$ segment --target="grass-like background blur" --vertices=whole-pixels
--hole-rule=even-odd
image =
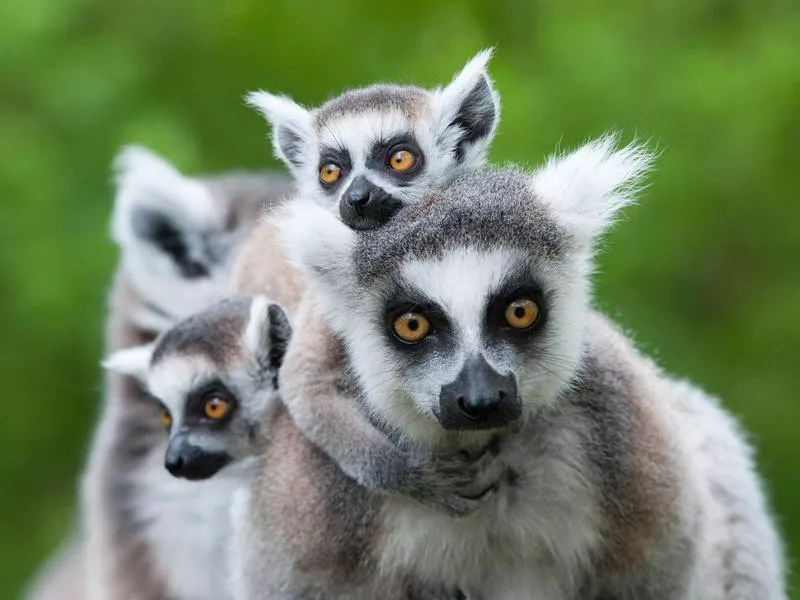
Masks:
[[[800,5],[794,0],[453,1],[357,2],[318,3],[299,0],[136,0],[13,0],[0,3],[0,376],[3,415],[0,426],[0,598],[16,598],[26,579],[69,529],[74,516],[77,482],[100,401],[100,358],[105,296],[116,255],[106,233],[112,198],[109,163],[120,146],[133,141],[152,147],[191,174],[240,167],[279,168],[271,155],[266,126],[240,99],[244,91],[259,87],[286,92],[313,105],[344,88],[384,80],[432,85],[446,82],[479,48],[497,46],[490,69],[502,98],[502,121],[491,159],[535,165],[556,148],[567,149],[610,128],[651,141],[662,152],[649,188],[609,238],[598,275],[598,304],[625,325],[664,366],[718,394],[748,428],[791,556],[800,552],[800,196]]]

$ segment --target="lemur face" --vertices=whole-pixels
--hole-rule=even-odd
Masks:
[[[116,352],[106,363],[106,367],[141,378],[150,396],[161,406],[163,423],[170,436],[165,458],[165,466],[174,476],[194,480],[207,479],[229,464],[241,461],[255,454],[262,444],[262,424],[268,411],[277,404],[277,373],[292,331],[285,314],[278,305],[269,303],[263,298],[234,297],[183,321],[159,337],[153,345]]]
[[[352,228],[362,230],[380,226],[404,205],[419,202],[430,188],[448,181],[466,169],[482,165],[499,118],[498,97],[486,72],[490,51],[484,51],[471,60],[449,85],[442,89],[430,90],[409,86],[377,85],[346,92],[310,112],[286,97],[260,92],[249,94],[248,102],[262,112],[272,125],[275,152],[292,171],[302,197],[315,201],[339,214],[343,222]]]
[[[500,429],[554,401],[579,371],[583,342],[582,331],[589,312],[589,281],[593,240],[610,222],[616,210],[631,200],[631,187],[649,164],[649,155],[635,146],[616,151],[613,137],[594,142],[530,175],[510,168],[471,172],[429,194],[423,203],[400,211],[389,223],[373,231],[354,232],[318,210],[310,204],[296,206],[283,226],[284,237],[295,261],[308,275],[309,285],[337,334],[344,340],[367,400],[380,415],[412,437],[434,438],[446,430],[464,431]]]

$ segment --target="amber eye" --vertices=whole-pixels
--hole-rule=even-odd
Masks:
[[[425,316],[419,313],[410,312],[402,315],[396,319],[393,324],[393,330],[397,337],[403,341],[411,343],[419,342],[426,337],[430,330],[430,322]]]
[[[342,171],[341,167],[334,163],[325,163],[320,169],[320,181],[324,184],[330,185],[336,182],[340,178]]]
[[[538,304],[532,300],[527,298],[521,298],[510,303],[505,310],[505,318],[509,326],[518,329],[525,329],[532,326],[537,320],[540,312]]]
[[[407,150],[400,150],[391,154],[389,161],[389,165],[393,170],[403,172],[407,171],[412,168],[413,168],[417,161],[416,156],[411,152]]]
[[[163,425],[168,428],[171,427],[172,422],[172,418],[170,414],[167,409],[163,408],[160,411],[160,420]]]
[[[217,421],[221,419],[227,415],[231,408],[231,403],[220,396],[214,396],[204,401],[203,409],[204,415],[208,418]]]

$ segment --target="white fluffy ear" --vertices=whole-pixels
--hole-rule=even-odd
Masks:
[[[144,381],[149,367],[154,348],[154,344],[150,344],[128,348],[116,351],[102,362],[102,366],[107,370],[134,377],[140,381]]]
[[[247,349],[263,369],[276,374],[281,365],[292,334],[292,328],[287,315],[283,308],[276,303],[270,301],[264,296],[255,296],[252,300],[249,318],[245,333],[245,342]]]
[[[494,136],[500,115],[499,96],[495,90],[487,71],[487,66],[494,50],[490,48],[480,52],[468,62],[448,86],[436,92],[435,103],[438,113],[437,117],[440,121],[438,138],[443,146],[452,149],[458,162],[468,167],[477,167],[483,164],[488,147]]]
[[[559,222],[565,223],[581,242],[591,244],[592,240],[610,226],[621,209],[634,201],[637,192],[641,189],[643,176],[650,170],[655,156],[644,146],[633,143],[618,149],[618,137],[612,133],[590,142],[569,154],[549,158],[545,165],[534,173],[532,186],[537,197],[550,206]]]
[[[282,213],[276,217],[284,246],[292,263],[309,277],[310,282],[338,289],[351,281],[352,269],[352,252],[356,242],[356,233],[330,211],[313,202],[298,198],[291,202]]]
[[[262,90],[250,93],[245,96],[245,103],[258,110],[270,124],[272,128],[272,138],[275,155],[280,159],[293,171],[302,168],[311,157],[309,150],[313,142],[314,134],[312,123],[312,116],[309,111],[286,96],[272,94]]]
[[[212,228],[222,219],[220,210],[207,188],[197,180],[183,175],[167,161],[152,151],[138,146],[127,146],[115,158],[114,165],[117,192],[112,220],[112,236],[124,248],[145,236],[146,224],[141,223],[143,213],[149,211],[154,216],[160,215],[174,222],[174,226],[180,231],[184,229],[200,230]]]

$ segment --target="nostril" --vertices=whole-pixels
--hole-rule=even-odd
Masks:
[[[180,471],[183,466],[184,462],[183,457],[178,456],[171,459],[167,461],[166,466],[167,470],[171,473],[175,473]]]
[[[462,396],[457,398],[457,405],[460,411],[466,416],[471,419],[478,419],[483,418],[495,410],[495,403],[480,400],[476,401],[469,401],[466,397]]]
[[[365,206],[368,202],[370,197],[369,193],[366,191],[358,190],[356,191],[351,191],[347,196],[347,202],[353,207],[357,208]]]
[[[506,396],[506,392],[505,392],[501,390],[498,393],[498,398],[500,401],[504,400]]]

